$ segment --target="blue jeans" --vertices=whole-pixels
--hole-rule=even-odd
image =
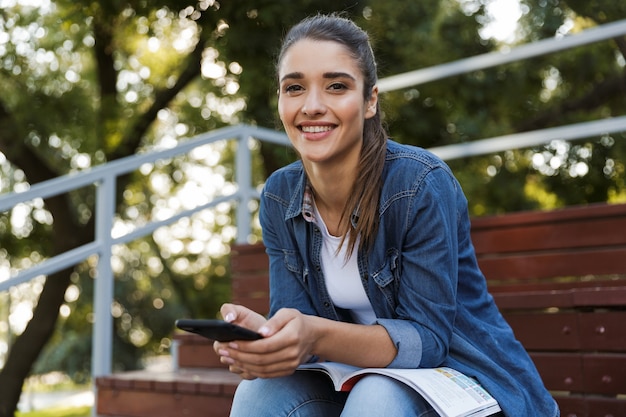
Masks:
[[[416,392],[402,383],[388,377],[376,375],[367,376],[358,382],[349,394],[335,391],[328,377],[321,372],[311,371],[299,371],[290,376],[280,378],[262,379],[241,382],[236,391],[230,416],[235,417],[359,417],[377,416],[435,417],[439,416],[428,403]]]

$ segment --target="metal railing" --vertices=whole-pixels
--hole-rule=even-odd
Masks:
[[[203,134],[183,142],[170,149],[129,156],[83,172],[68,175],[34,185],[25,191],[0,195],[0,212],[11,210],[17,204],[61,194],[96,183],[95,234],[94,241],[46,260],[28,269],[21,270],[9,277],[0,277],[0,292],[43,275],[47,275],[78,263],[94,255],[98,255],[97,272],[94,299],[94,316],[92,377],[110,374],[112,367],[112,321],[111,308],[114,282],[111,262],[113,246],[126,243],[147,235],[159,228],[200,211],[225,202],[237,202],[236,226],[238,243],[245,243],[251,231],[251,221],[248,202],[259,197],[251,182],[251,153],[247,142],[252,139],[289,146],[288,138],[282,133],[267,129],[242,125],[238,125]],[[206,204],[179,213],[165,220],[148,223],[122,236],[113,237],[111,233],[115,217],[115,194],[117,178],[137,169],[145,164],[185,154],[198,147],[223,140],[236,140],[238,144],[235,177],[238,187],[235,193],[217,198]],[[381,91],[388,91],[436,80],[459,74],[607,39],[626,34],[626,19],[564,38],[545,40],[513,49],[506,53],[491,53],[379,80]],[[446,160],[544,144],[556,139],[568,140],[626,131],[626,115],[608,119],[481,140],[431,150]]]
[[[92,373],[93,377],[110,374],[112,367],[112,322],[111,307],[113,300],[114,276],[111,264],[113,246],[126,243],[147,235],[162,227],[205,209],[214,207],[224,202],[237,202],[237,243],[246,243],[251,230],[251,218],[247,203],[259,195],[251,183],[251,151],[247,141],[253,139],[289,146],[289,141],[284,134],[268,129],[239,125],[218,130],[197,136],[170,149],[129,156],[83,172],[71,174],[34,185],[27,191],[0,196],[0,212],[9,210],[17,204],[62,194],[96,183],[95,224],[95,239],[91,242],[46,260],[28,269],[22,270],[0,282],[0,291],[4,291],[11,287],[31,280],[36,277],[53,273],[76,264],[94,255],[98,255],[97,270],[94,292],[94,317]],[[164,220],[150,222],[122,236],[113,237],[111,233],[116,213],[116,185],[118,177],[138,169],[144,164],[183,155],[198,147],[223,140],[236,140],[238,144],[235,165],[235,179],[238,185],[236,193],[216,198],[205,204],[178,213]]]

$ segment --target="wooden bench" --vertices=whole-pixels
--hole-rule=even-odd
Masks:
[[[472,219],[472,236],[478,259],[497,304],[534,361],[546,385],[560,405],[562,417],[626,417],[626,205],[601,205],[573,207],[547,212],[526,212]],[[232,247],[232,296],[234,302],[249,306],[262,313],[268,312],[268,263],[262,245]]]
[[[533,212],[474,219],[472,223],[472,237],[480,264],[497,304],[536,364],[546,385],[553,393],[564,417],[611,417],[626,416],[626,205],[602,205],[569,208],[548,212]]]
[[[559,403],[562,417],[626,417],[626,204],[606,205],[602,204],[543,212],[527,212],[472,219],[472,236],[479,261],[498,306],[533,359],[547,387]],[[156,374],[141,372],[116,374],[98,379],[98,416],[134,417],[205,415],[209,409],[212,417],[226,417],[239,379],[217,363],[209,341],[196,335],[179,335],[174,336],[179,347],[177,358],[179,370]],[[234,245],[231,251],[232,300],[263,313],[268,313],[268,261],[262,245]]]

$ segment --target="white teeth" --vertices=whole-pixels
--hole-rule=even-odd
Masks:
[[[333,128],[330,126],[302,126],[302,131],[306,133],[317,133],[329,131]]]

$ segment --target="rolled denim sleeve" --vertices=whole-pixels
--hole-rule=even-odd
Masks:
[[[387,366],[390,368],[417,368],[421,362],[422,350],[422,343],[420,334],[410,322],[402,320],[390,319],[378,319],[377,323],[385,328],[389,335],[397,350],[397,354],[393,361]],[[406,343],[409,339],[412,343]]]

